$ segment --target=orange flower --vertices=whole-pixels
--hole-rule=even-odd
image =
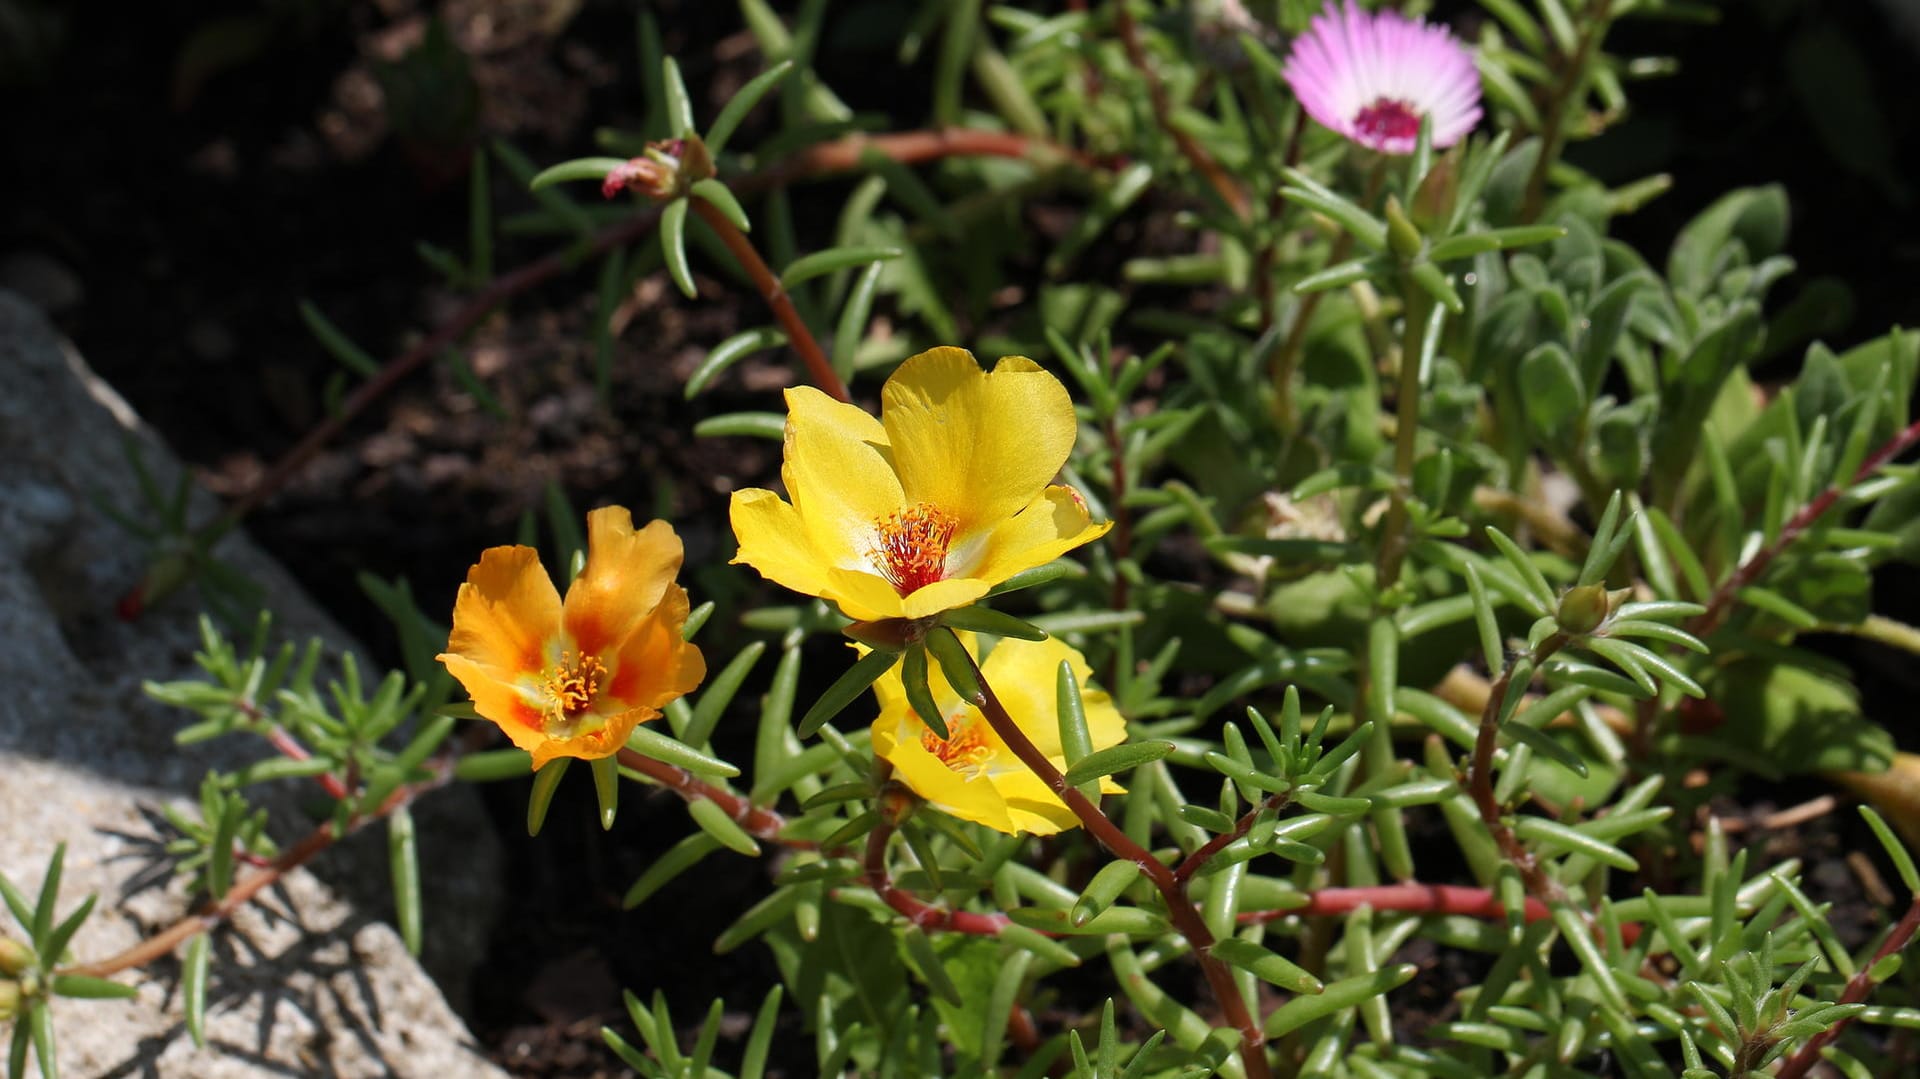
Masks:
[[[516,745],[530,753],[536,770],[555,757],[606,758],[619,751],[637,724],[660,716],[660,707],[694,689],[706,674],[703,656],[681,633],[690,608],[685,590],[673,582],[683,560],[682,543],[668,523],[656,520],[636,532],[628,509],[615,506],[589,512],[586,564],[562,600],[532,547],[505,546],[486,549],[458,592],[447,652],[437,657],[468,691],[478,714],[499,726]]]

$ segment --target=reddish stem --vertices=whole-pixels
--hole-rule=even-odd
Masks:
[[[223,896],[202,905],[198,910],[164,930],[107,959],[63,968],[59,973],[101,978],[146,964],[168,954],[187,940],[217,927],[261,891],[365,825],[382,818],[426,792],[445,784],[452,777],[452,769],[443,761],[431,779],[396,788],[372,813],[351,815],[343,831],[336,833],[331,820],[321,824],[294,846],[286,850],[262,868],[235,883]]]
[[[197,532],[201,540],[210,541],[232,528],[297,475],[316,453],[380,397],[467,332],[498,305],[598,255],[634,241],[651,229],[660,215],[651,208],[590,236],[581,247],[556,251],[491,280],[448,318],[416,343],[387,362],[376,376],[361,384],[328,417],[313,427],[220,515]],[[877,135],[854,135],[810,146],[769,169],[744,176],[731,185],[736,192],[764,191],[799,179],[855,170],[867,155],[877,154],[908,166],[948,156],[999,156],[1044,162],[1055,159],[1093,168],[1091,159],[1070,148],[1016,134],[947,128]],[[122,603],[123,616],[137,616],[143,600],[137,587]]]
[[[850,402],[850,394],[817,341],[798,313],[778,276],[773,273],[748,239],[718,207],[698,196],[688,196],[693,210],[718,236],[754,284],[786,333],[790,344],[800,356],[814,384],[838,402]]]
[[[690,802],[702,799],[715,803],[750,835],[795,849],[816,849],[817,844],[810,840],[781,835],[788,822],[780,813],[754,804],[747,798],[701,779],[686,770],[624,747],[617,754],[619,764],[647,776]]]
[[[284,757],[298,761],[310,759],[310,754],[292,734],[275,723],[266,733],[267,739]],[[346,797],[346,788],[338,776],[330,772],[315,776],[316,780],[331,797],[342,800]]]
[[[1164,130],[1195,169],[1239,220],[1244,223],[1250,219],[1251,211],[1247,194],[1232,177],[1194,137],[1174,124],[1172,104],[1163,85],[1154,72],[1139,38],[1137,28],[1125,0],[1119,0],[1114,6],[1117,31],[1130,64],[1139,72],[1145,84],[1157,123]]]
[[[1845,486],[1831,486],[1805,505],[1784,524],[1775,540],[1752,555],[1721,583],[1709,599],[1707,610],[1690,621],[1685,629],[1696,636],[1704,636],[1720,626],[1728,615],[1737,593],[1754,582],[1793,542],[1833,506],[1847,489],[1865,480],[1894,458],[1920,441],[1920,420],[1916,420],[1865,459]]]
[[[1920,929],[1920,895],[1915,895],[1908,909],[1870,960],[1851,977],[1836,1004],[1863,1003],[1876,985],[1871,972],[1883,959],[1904,949]],[[1854,1017],[1849,1016],[1840,1020],[1833,1026],[1811,1037],[1781,1068],[1775,1079],[1801,1079],[1821,1057],[1821,1051],[1837,1039]]]
[[[1173,871],[1128,836],[1087,797],[1065,781],[1063,775],[1026,735],[998,700],[973,657],[956,642],[956,650],[966,657],[980,693],[970,699],[1005,745],[1071,809],[1091,836],[1113,855],[1137,863],[1165,900],[1173,924],[1188,941],[1218,1003],[1241,1037],[1241,1054],[1249,1079],[1267,1079],[1270,1071],[1264,1048],[1264,1033],[1247,1006],[1225,964],[1210,954],[1215,938],[1186,893],[1185,882],[1176,878]],[[934,632],[950,633],[944,627]]]

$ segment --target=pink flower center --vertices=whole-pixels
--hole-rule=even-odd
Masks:
[[[917,503],[877,521],[879,561],[882,572],[903,598],[924,586],[944,579],[949,544],[958,522],[942,510],[924,503]]]
[[[1381,97],[1362,109],[1354,119],[1355,131],[1366,140],[1378,146],[1397,140],[1411,140],[1417,138],[1421,121],[1420,115],[1405,101]]]

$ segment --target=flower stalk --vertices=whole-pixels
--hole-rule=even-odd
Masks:
[[[1086,796],[1065,781],[1064,776],[1031,741],[1003,707],[971,654],[965,655],[978,687],[970,701],[984,716],[1004,743],[1072,810],[1090,835],[1114,856],[1135,862],[1165,900],[1172,924],[1189,943],[1216,1000],[1232,1026],[1240,1033],[1242,1059],[1250,1079],[1266,1079],[1271,1073],[1264,1049],[1265,1035],[1235,983],[1228,966],[1209,952],[1216,939],[1186,893],[1186,883],[1150,852],[1136,843]]]

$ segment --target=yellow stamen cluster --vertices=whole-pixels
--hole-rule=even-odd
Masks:
[[[993,754],[979,725],[949,719],[950,738],[942,740],[931,730],[923,730],[920,737],[921,745],[951,770],[966,775],[971,779],[982,776]]]
[[[572,651],[563,651],[559,662],[546,673],[545,688],[550,703],[548,714],[550,719],[558,721],[572,720],[590,708],[606,677],[606,667],[597,657],[583,653],[577,656]]]
[[[900,595],[907,596],[920,588],[945,578],[948,547],[958,523],[953,517],[936,507],[923,503],[916,503],[906,509],[894,512],[876,522],[878,551],[882,572]]]

